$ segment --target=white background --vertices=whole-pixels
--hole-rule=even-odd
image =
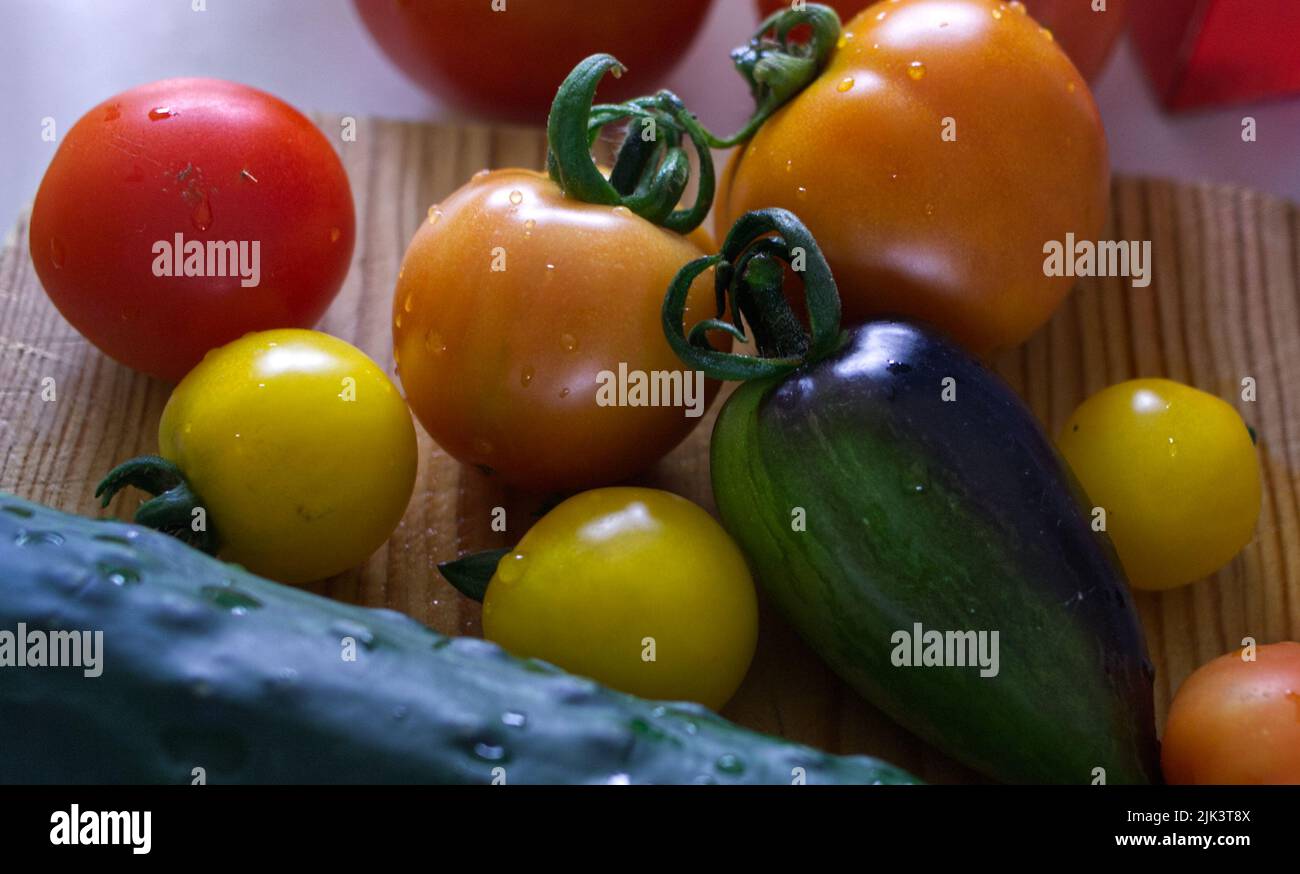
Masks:
[[[200,75],[238,80],[274,93],[301,109],[416,119],[444,119],[451,116],[437,101],[408,82],[373,45],[348,0],[207,0],[206,12],[192,12],[190,0],[0,0],[0,61],[6,72],[0,94],[0,117],[4,118],[0,186],[0,227],[6,227],[32,197],[56,144],[41,141],[41,119],[53,116],[60,135],[88,108],[120,90],[159,78]],[[1162,114],[1127,42],[1095,85],[1117,171],[1240,183],[1300,200],[1300,99],[1171,117]],[[733,129],[743,120],[751,103],[740,79],[731,72],[727,51],[745,40],[757,19],[751,0],[718,0],[704,31],[681,67],[665,83],[715,130]],[[1258,118],[1258,143],[1241,142],[1241,122],[1244,115]],[[591,0],[595,2],[654,2],[650,0]]]

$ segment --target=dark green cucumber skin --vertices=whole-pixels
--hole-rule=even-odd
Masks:
[[[194,768],[204,768],[207,783],[411,783],[508,784],[633,783],[793,783],[801,772],[808,784],[911,783],[911,776],[867,757],[839,757],[740,728],[696,705],[650,702],[620,694],[540,662],[518,660],[482,639],[443,637],[400,613],[349,606],[256,577],[147,528],[68,515],[0,493],[0,630],[102,630],[103,676],[88,679],[79,667],[0,667],[0,783],[191,783]],[[345,637],[356,640],[356,661],[343,660]]]
[[[1153,713],[1153,671],[1126,581],[1106,534],[1092,532],[1088,505],[1068,469],[1027,408],[1002,380],[939,335],[903,322],[879,321],[852,330],[836,354],[785,377],[742,385],[721,411],[711,442],[713,489],[722,520],[754,564],[757,575],[787,619],[842,678],[897,720],[972,767],[1010,783],[1091,783],[1099,766],[1109,784],[1159,781]],[[895,667],[891,634],[920,622],[926,631],[999,631],[1000,673],[987,679],[970,667]],[[944,377],[955,379],[956,401],[943,401]],[[793,531],[795,507],[806,512],[806,532]]]

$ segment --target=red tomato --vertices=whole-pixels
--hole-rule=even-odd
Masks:
[[[209,79],[171,79],[137,87],[109,99],[89,111],[67,132],[40,185],[30,221],[30,247],[35,269],[50,298],[67,320],[105,353],[130,367],[175,383],[207,353],[252,331],[282,327],[309,327],[319,320],[344,281],[353,250],[355,217],[349,184],[341,163],[325,136],[300,112],[269,94],[235,83]],[[196,244],[201,256],[184,261],[188,244]]]
[[[1285,642],[1257,647],[1255,661],[1244,661],[1239,650],[1228,653],[1199,668],[1180,686],[1170,709],[1162,745],[1162,763],[1165,779],[1172,784],[1300,784],[1300,643]]]
[[[1108,0],[1105,12],[1095,12],[1092,7],[1093,0],[1022,0],[1029,12],[1042,24],[1051,30],[1085,78],[1091,80],[1100,72],[1125,24],[1127,0]],[[844,22],[878,0],[819,0],[836,9]],[[788,0],[756,0],[761,15],[766,16],[789,4]]]
[[[602,100],[624,99],[656,90],[662,77],[688,49],[713,0],[656,0],[647,3],[624,0],[509,0],[499,12],[489,0],[353,0],[363,20],[383,50],[411,78],[434,95],[455,102],[478,114],[543,125],[559,84],[580,60],[599,51],[615,55],[628,69],[619,81],[608,80],[599,93]]]

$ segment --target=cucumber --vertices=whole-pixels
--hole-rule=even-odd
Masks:
[[[72,516],[0,493],[0,633],[70,631],[103,631],[102,674],[94,678],[78,667],[18,667],[0,650],[0,783],[191,783],[406,783],[490,784],[649,783],[895,784],[916,782],[903,771],[869,757],[838,757],[738,727],[695,705],[649,702],[615,692],[537,661],[517,660],[487,641],[443,636],[398,613],[349,606],[265,580],[194,550],[173,538],[135,525]]]

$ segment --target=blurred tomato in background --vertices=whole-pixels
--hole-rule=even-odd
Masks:
[[[1100,72],[1125,24],[1127,0],[1107,0],[1105,12],[1093,12],[1091,0],[1022,0],[1029,12],[1044,26],[1050,29],[1084,77],[1091,80]],[[845,23],[865,9],[875,4],[876,0],[817,0],[834,7]],[[756,0],[761,14],[765,16],[791,4],[787,0]]]
[[[354,0],[359,14],[380,46],[409,77],[433,94],[478,115],[531,124],[544,124],[558,85],[581,59],[596,52],[613,53],[628,69],[619,80],[606,80],[598,96],[605,102],[653,92],[694,41],[713,0],[654,0],[650,2],[595,2],[591,0],[510,0],[503,11],[495,11],[489,0]]]
[[[1176,110],[1277,97],[1300,90],[1300,3],[1295,0],[1144,0],[1132,9],[1133,40],[1160,98],[1168,108]]]

